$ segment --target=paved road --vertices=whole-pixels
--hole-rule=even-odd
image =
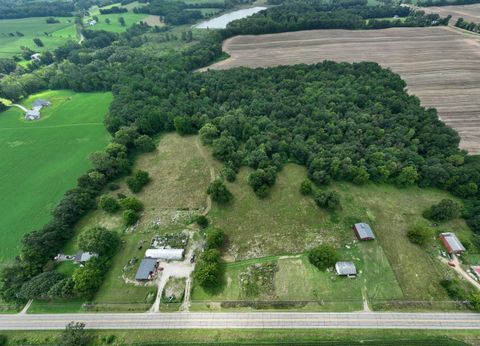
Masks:
[[[351,328],[374,329],[480,329],[480,314],[468,313],[369,313],[362,312],[356,313],[312,313],[280,312],[259,312],[255,313],[146,313],[134,314],[130,313],[120,314],[52,314],[0,315],[0,330],[22,330],[63,329],[68,322],[72,321],[85,322],[87,328],[94,329],[196,329],[205,328],[209,329],[228,328],[249,328],[253,329],[270,328],[302,329],[309,328]]]

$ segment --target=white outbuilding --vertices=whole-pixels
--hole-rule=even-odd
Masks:
[[[146,258],[150,258],[164,260],[179,260],[183,259],[184,249],[147,249],[145,255]]]

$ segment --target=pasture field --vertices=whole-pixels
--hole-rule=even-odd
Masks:
[[[25,46],[35,51],[40,52],[48,50],[52,50],[70,40],[78,41],[73,18],[57,17],[60,23],[52,24],[46,24],[46,17],[36,17],[34,18],[12,19],[4,19],[0,20],[0,58],[10,57],[21,54],[21,46]],[[35,38],[40,38],[44,44],[44,47],[37,47],[32,40]],[[25,36],[17,36],[16,31],[24,35]],[[12,32],[13,36],[10,35]]]
[[[102,30],[114,32],[123,32],[129,27],[134,24],[139,22],[148,17],[146,14],[139,14],[128,12],[124,13],[106,14],[103,15],[99,14],[97,16],[99,20],[97,24],[93,26],[89,26],[88,22],[92,18],[87,16],[84,22],[86,28],[94,30]],[[123,17],[125,21],[126,26],[121,26],[118,20],[121,17]],[[110,20],[110,24],[105,23],[107,18]]]
[[[42,110],[42,118],[37,121],[29,122],[23,119],[23,111],[17,108],[12,108],[0,114],[0,190],[3,196],[0,202],[0,238],[2,246],[0,248],[0,264],[12,260],[19,250],[21,245],[20,241],[23,235],[40,227],[49,220],[51,209],[58,203],[65,191],[75,186],[76,179],[90,167],[88,156],[91,152],[103,149],[108,142],[109,136],[103,124],[103,118],[107,112],[113,96],[109,93],[77,93],[69,91],[45,91],[31,96],[22,103],[26,107],[30,106],[35,99],[42,98],[50,100],[52,105]]]
[[[361,244],[362,256],[367,263],[374,261],[386,267],[381,270],[373,269],[365,272],[365,276],[388,272],[388,267],[391,267],[404,298],[419,300],[439,299],[437,300],[449,300],[439,282],[451,271],[434,258],[438,255],[438,244],[432,244],[430,248],[423,249],[410,243],[406,236],[409,227],[419,222],[426,222],[420,215],[426,208],[444,198],[453,198],[443,191],[413,187],[399,190],[393,186],[369,184],[364,186],[357,186],[347,183],[336,183],[331,185],[340,195],[343,210],[332,214],[317,207],[311,197],[301,195],[299,191],[300,184],[306,177],[305,167],[289,164],[281,171],[269,197],[263,201],[257,198],[247,183],[248,170],[244,168],[240,172],[235,183],[227,184],[234,197],[233,203],[226,206],[214,205],[209,215],[214,225],[225,231],[228,240],[225,250],[225,259],[230,262],[246,259],[300,253],[322,243],[329,243],[339,248],[354,241],[352,224],[361,221],[368,222],[373,228],[383,252],[378,252],[375,247],[368,248],[368,244]],[[438,231],[454,230],[464,239],[472,237],[471,232],[461,218],[438,226]],[[386,294],[367,287],[368,294],[377,299],[386,299]]]
[[[473,154],[480,154],[480,74],[476,62],[480,56],[480,36],[463,32],[449,27],[432,27],[428,28],[395,28],[380,30],[360,31],[338,30],[316,30],[253,36],[238,36],[224,41],[223,48],[231,57],[208,67],[214,69],[226,69],[240,66],[259,67],[305,63],[309,64],[327,60],[353,62],[374,61],[385,67],[390,68],[406,81],[409,92],[419,97],[424,106],[437,108],[441,120],[456,130],[462,138],[460,146]]]

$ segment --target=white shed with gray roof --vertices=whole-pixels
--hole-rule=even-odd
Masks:
[[[355,266],[353,262],[338,262],[335,264],[335,268],[338,275],[347,276],[353,276],[357,275],[356,267]]]

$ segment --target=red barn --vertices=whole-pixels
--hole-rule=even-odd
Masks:
[[[440,237],[445,247],[449,254],[461,254],[467,250],[465,248],[454,233],[449,232],[445,232],[440,234]]]

